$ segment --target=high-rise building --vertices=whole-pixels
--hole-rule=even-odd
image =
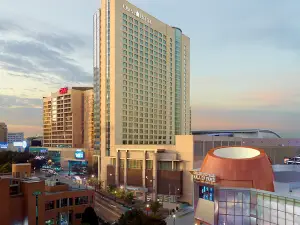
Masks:
[[[7,140],[8,136],[8,133],[7,126],[4,122],[0,122],[0,142],[7,143],[8,139]]]
[[[8,144],[11,144],[15,142],[23,142],[24,140],[24,133],[22,132],[18,132],[16,133],[8,133]]]
[[[43,143],[44,147],[57,147],[80,148],[85,148],[89,149],[93,148],[93,107],[93,89],[90,87],[73,87],[71,88],[62,88],[57,92],[51,94],[51,96],[43,98],[43,130],[44,134],[43,139]]]
[[[190,39],[184,34],[180,28],[169,26],[125,0],[102,0],[101,8],[94,16],[94,78],[95,112],[94,116],[95,126],[95,149],[101,150],[101,158],[110,157],[115,145],[167,145],[174,144],[176,135],[190,134],[191,130],[190,117]]]

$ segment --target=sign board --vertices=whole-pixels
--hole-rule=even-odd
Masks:
[[[8,147],[8,143],[6,142],[0,142],[0,149],[7,149]]]
[[[198,182],[210,184],[216,184],[216,176],[212,174],[209,174],[198,171],[191,171],[191,173],[193,176],[193,178],[194,182]]]
[[[32,193],[33,196],[37,196],[42,194],[41,191],[36,191]]]
[[[76,150],[75,153],[75,158],[78,159],[84,159],[85,155],[84,156],[84,151],[80,150]]]
[[[152,24],[152,23],[151,19],[150,19],[142,14],[142,13],[136,10],[137,11],[135,11],[127,6],[128,5],[123,4],[123,9],[131,13],[137,17],[141,19],[150,24]]]
[[[68,91],[68,87],[63,87],[65,88],[60,88],[59,90],[59,94],[66,94]]]
[[[25,141],[21,142],[13,142],[13,146],[16,147],[21,147],[26,148],[27,146],[27,142]]]

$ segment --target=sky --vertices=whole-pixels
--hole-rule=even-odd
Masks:
[[[129,0],[135,5],[168,24],[181,28],[191,41],[191,90],[192,130],[261,128],[272,130],[285,137],[296,138],[300,137],[300,19],[300,0],[253,0],[249,1],[239,0],[188,0],[183,4],[182,0]],[[93,79],[92,75],[93,35],[93,14],[100,6],[100,0],[13,0],[0,0],[0,120],[6,123],[10,132],[25,132],[26,136],[42,134],[42,98],[64,86],[91,86]]]

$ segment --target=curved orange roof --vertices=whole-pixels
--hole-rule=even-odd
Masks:
[[[204,160],[200,171],[205,173],[212,174],[216,175],[217,179],[217,183],[221,186],[232,187],[237,187],[252,188],[264,190],[269,191],[274,191],[273,177],[273,173],[272,166],[265,152],[259,149],[250,147],[219,147],[210,150],[207,154]]]

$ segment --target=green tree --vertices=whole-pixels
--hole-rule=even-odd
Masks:
[[[151,201],[150,208],[154,215],[156,215],[156,214],[162,206],[158,201],[154,201],[156,202],[152,202]]]
[[[134,200],[134,196],[133,192],[128,191],[128,192],[125,193],[125,195],[124,200],[128,203],[132,203],[133,198]]]
[[[150,217],[146,215],[145,214],[143,211],[136,209],[135,209],[128,211],[122,215],[118,221],[118,225],[166,225],[166,223],[163,219]]]
[[[125,193],[124,189],[119,188],[119,190],[118,188],[115,192],[115,194],[117,198],[124,199],[125,195]]]
[[[12,168],[11,163],[8,162],[0,166],[0,173],[8,173],[12,172]]]

